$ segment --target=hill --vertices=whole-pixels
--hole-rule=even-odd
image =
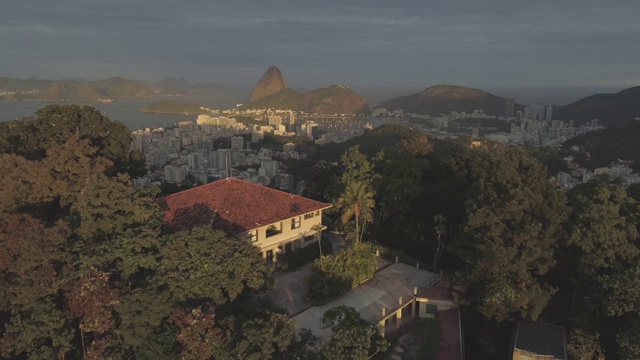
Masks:
[[[277,93],[243,106],[243,108],[265,109],[270,108],[299,111],[303,111],[302,98],[302,94],[294,89],[286,88]]]
[[[266,71],[255,86],[252,91],[249,99],[249,103],[253,103],[260,100],[264,99],[281,91],[287,88],[286,82],[280,70],[276,66],[272,66]]]
[[[582,166],[593,169],[598,167],[609,166],[610,163],[619,160],[617,159],[634,161],[634,167],[636,170],[640,169],[640,135],[640,122],[634,121],[622,126],[616,126],[580,135],[563,143],[563,148],[568,149],[573,146],[577,146],[581,148],[581,153],[589,152],[589,156],[575,156],[575,161]]]
[[[341,85],[333,85],[326,88],[317,89],[303,94],[301,98],[302,106],[307,113],[328,114],[369,114],[370,110],[368,100],[357,94],[347,86]]]
[[[158,90],[156,90],[152,93],[156,96],[184,96],[189,95],[189,92],[180,88],[174,87],[165,87]]]
[[[95,87],[103,91],[110,96],[116,98],[120,97],[123,98],[144,98],[153,97],[153,93],[149,88],[134,81],[122,78],[123,77],[114,77],[92,82]]]
[[[0,77],[0,91],[8,93],[5,97],[8,100],[76,101],[110,101],[116,98],[144,98],[153,97],[154,93],[147,87],[137,82],[120,77],[116,77],[95,81],[65,80],[55,80],[13,79]]]
[[[425,135],[420,130],[416,130],[407,125],[390,124],[386,124],[380,126],[365,134],[351,138],[345,142],[339,143],[330,143],[323,146],[322,151],[317,154],[316,159],[328,161],[339,161],[341,155],[345,153],[350,148],[356,145],[360,145],[360,152],[371,158],[384,148],[399,144],[402,140]]]
[[[626,89],[617,93],[609,93],[597,94],[589,96],[567,105],[556,107],[554,110],[554,118],[567,121],[574,120],[574,124],[580,125],[597,118],[603,126],[615,126],[622,125],[640,116],[640,86]]]
[[[333,85],[328,87],[314,90],[304,93],[288,88],[281,91],[268,97],[247,105],[243,108],[271,108],[287,110],[303,111],[309,113],[328,115],[337,114],[369,114],[370,112],[368,101],[345,86],[339,85]]]
[[[436,85],[414,94],[400,97],[386,101],[375,108],[385,108],[388,110],[397,110],[402,109],[406,112],[421,114],[429,114],[433,116],[453,111],[462,112],[472,112],[475,110],[484,110],[485,113],[491,115],[501,115],[504,113],[505,99],[482,90],[458,86],[448,85]]]
[[[162,113],[169,114],[204,114],[208,112],[201,109],[200,105],[196,104],[188,103],[183,103],[167,100],[163,100],[155,102],[149,104],[140,110],[142,112]]]

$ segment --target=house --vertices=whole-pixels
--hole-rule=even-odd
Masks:
[[[536,360],[540,359],[549,360],[567,360],[566,341],[566,335],[563,327],[537,322],[520,320],[517,325],[512,344],[512,360]]]
[[[331,205],[234,178],[228,178],[160,198],[158,202],[164,212],[164,219],[173,232],[203,226],[208,226],[232,234],[237,237],[249,241],[260,249],[264,258],[270,261],[275,261],[278,253],[284,253],[304,247],[318,241],[322,230],[322,211],[328,209]]]
[[[427,288],[416,297],[416,301],[418,305],[418,317],[425,318],[436,318],[439,320],[441,329],[440,340],[439,360],[460,360],[465,358],[461,316],[460,315],[460,310],[453,300],[453,296],[450,290],[450,284],[446,279],[442,279],[431,287]]]

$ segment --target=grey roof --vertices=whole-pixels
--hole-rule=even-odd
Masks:
[[[552,356],[556,359],[567,360],[566,349],[566,340],[564,328],[559,326],[529,321],[519,321],[515,336],[515,341],[514,348],[540,355]]]

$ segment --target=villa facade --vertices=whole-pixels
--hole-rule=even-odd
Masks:
[[[324,203],[234,178],[228,178],[160,198],[158,202],[163,210],[165,220],[172,231],[179,231],[204,226],[223,231],[250,242],[259,248],[266,260],[275,261],[278,254],[292,251],[317,242],[323,229],[322,222],[322,212],[333,205]]]

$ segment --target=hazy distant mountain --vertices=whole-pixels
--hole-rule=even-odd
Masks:
[[[163,100],[151,103],[140,109],[140,111],[145,112],[161,113],[170,114],[203,114],[208,112],[202,110],[200,105],[192,103],[187,103],[177,102],[169,100]]]
[[[152,90],[145,86],[137,82],[119,77],[113,77],[102,80],[92,82],[95,87],[105,92],[115,98],[121,97],[132,98],[146,98],[154,96]]]
[[[52,101],[66,100],[85,101],[110,101],[114,99],[103,90],[99,89],[93,84],[88,82],[70,81],[65,81],[59,80],[54,82],[40,93],[37,100]]]
[[[153,91],[154,96],[184,96],[189,94],[189,92],[180,88],[174,87],[168,86],[170,87],[164,87],[158,90]]]
[[[446,114],[452,111],[463,112],[472,112],[475,110],[484,110],[485,114],[501,116],[504,112],[505,99],[482,90],[458,86],[448,85],[436,85],[414,94],[400,97],[386,101],[375,108],[385,108],[388,110],[397,110],[402,109],[406,112],[422,114],[429,114],[434,116],[444,113]]]
[[[264,108],[287,109],[327,115],[334,114],[369,114],[370,110],[368,100],[355,93],[348,87],[341,85],[333,85],[328,87],[314,90],[305,93],[301,93],[289,88],[284,89],[277,93],[247,105],[243,108]]]
[[[614,126],[624,124],[636,118],[640,117],[640,86],[636,86],[616,93],[597,94],[589,96],[567,105],[554,108],[554,118],[567,121],[574,120],[574,124],[582,124],[593,119],[597,118],[603,126]]]
[[[189,87],[190,87],[190,83],[184,78],[167,78],[169,79],[164,79],[154,83],[154,85],[160,88],[178,88],[185,89]]]
[[[286,82],[280,70],[276,66],[272,66],[265,72],[258,82],[254,87],[252,91],[249,99],[249,103],[251,103],[264,99],[281,91],[287,88]]]
[[[0,77],[0,91],[20,91],[25,92],[35,90],[43,90],[50,86],[52,82],[51,80],[41,79],[16,79],[4,77]]]

